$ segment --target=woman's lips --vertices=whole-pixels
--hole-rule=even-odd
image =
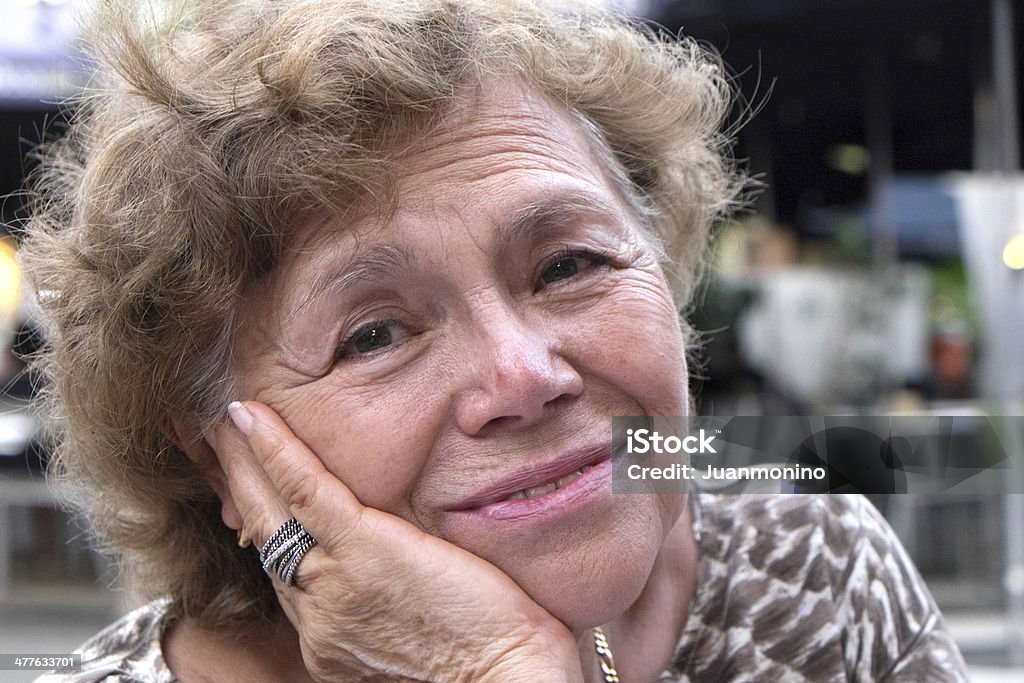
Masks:
[[[592,465],[585,465],[571,473],[552,482],[539,486],[531,487],[515,492],[504,500],[515,500],[538,497],[544,495],[560,488],[564,488],[570,483],[593,467]]]
[[[495,519],[511,519],[528,516],[533,516],[546,510],[563,509],[589,496],[604,487],[611,471],[611,445],[602,444],[597,446],[572,451],[552,462],[539,464],[515,472],[490,485],[451,508],[452,512],[469,512]]]

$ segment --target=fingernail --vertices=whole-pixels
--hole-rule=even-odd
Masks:
[[[236,427],[246,436],[249,436],[253,423],[253,415],[243,404],[237,401],[233,401],[228,406],[228,413]]]

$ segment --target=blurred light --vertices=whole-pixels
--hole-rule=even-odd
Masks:
[[[0,315],[10,315],[17,310],[20,300],[20,271],[16,258],[16,250],[12,240],[3,238],[0,242]]]
[[[88,66],[81,53],[78,39],[81,14],[87,11],[86,0],[0,0],[0,5],[4,10],[0,24],[0,105],[35,106],[41,101],[52,102],[73,94],[87,79]]]
[[[74,93],[82,80],[58,65],[27,63],[13,63],[0,57],[0,102],[7,100],[41,100],[66,97]]]
[[[1003,251],[1003,260],[1006,266],[1014,270],[1024,270],[1024,233],[1020,233],[1013,236],[1007,243]]]
[[[870,168],[871,158],[869,151],[863,145],[846,144],[830,145],[826,151],[826,160],[829,166],[844,173],[852,175],[862,175]]]
[[[26,447],[39,428],[36,419],[29,415],[12,413],[0,414],[0,456],[17,456],[25,452]]]

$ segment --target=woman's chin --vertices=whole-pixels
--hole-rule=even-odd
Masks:
[[[629,567],[616,568],[597,576],[566,576],[559,586],[549,585],[528,592],[534,600],[578,636],[585,631],[610,622],[624,614],[638,601],[650,578],[651,565],[635,563]]]
[[[557,555],[539,559],[524,566],[509,567],[507,571],[532,598],[576,634],[611,621],[628,611],[638,600],[649,583],[664,537],[661,523],[646,524],[645,530],[616,529],[591,543],[582,544]]]

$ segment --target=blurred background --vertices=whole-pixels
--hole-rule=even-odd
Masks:
[[[695,387],[702,415],[819,415],[852,414],[1024,415],[1024,176],[1020,169],[1024,47],[1024,1],[1004,0],[633,0],[616,6],[711,45],[723,55],[743,96],[734,115],[744,123],[735,155],[763,183],[749,210],[716,230],[709,271],[691,318],[704,337]],[[44,342],[15,263],[17,226],[24,214],[18,189],[32,168],[31,149],[59,132],[67,116],[57,104],[88,80],[89,66],[76,47],[77,0],[0,0],[0,196],[6,196],[0,218],[0,400],[0,653],[66,653],[132,604],[117,588],[109,562],[91,550],[87,534],[76,520],[57,508],[40,474],[47,450],[31,406],[34,384],[18,357]],[[1024,496],[989,489],[944,496],[896,495],[874,499],[902,538],[942,608],[977,681],[1024,681]],[[32,680],[33,675],[0,671],[0,681]],[[1007,490],[1024,490],[1021,482],[1007,482]]]

